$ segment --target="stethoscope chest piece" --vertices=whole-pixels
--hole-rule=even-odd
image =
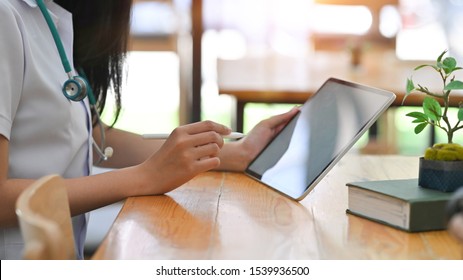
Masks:
[[[79,76],[74,76],[72,79],[68,79],[63,85],[62,90],[63,94],[69,99],[73,101],[80,101],[84,99],[87,95],[87,92],[89,87],[87,83],[86,79],[83,78]]]

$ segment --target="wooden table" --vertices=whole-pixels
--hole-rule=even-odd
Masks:
[[[167,195],[128,198],[105,239],[94,255],[92,259],[462,259],[463,247],[445,231],[436,231],[420,233],[408,233],[345,213],[347,202],[347,181],[409,178],[418,176],[418,161],[416,157],[394,156],[361,156],[349,154],[341,160],[302,202],[295,202],[280,195],[241,173],[215,172],[204,173]]]
[[[361,58],[361,64],[357,67],[352,67],[349,52],[318,51],[308,55],[291,57],[272,53],[262,54],[258,56],[251,56],[236,60],[219,60],[217,65],[219,93],[231,95],[236,99],[235,128],[239,131],[243,130],[244,110],[246,103],[291,103],[300,104],[305,102],[328,78],[333,77],[363,84],[391,91],[398,95],[392,106],[401,106],[404,98],[407,78],[412,76],[416,84],[420,83],[432,89],[437,90],[441,89],[441,82],[439,76],[436,72],[425,69],[414,72],[414,68],[421,64],[431,62],[404,61],[398,59],[392,50],[365,50]],[[414,106],[421,106],[425,94],[410,94],[403,105]],[[463,93],[452,93],[451,106],[458,106],[459,102],[463,102]],[[457,77],[463,80],[463,71],[456,71]]]

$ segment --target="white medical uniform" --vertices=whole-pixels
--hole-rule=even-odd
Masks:
[[[55,44],[48,26],[35,0],[1,0],[0,5],[0,134],[9,140],[9,178],[28,178],[35,179],[48,174],[59,174],[66,178],[86,176],[90,173],[91,161],[91,125],[87,99],[83,102],[70,101],[61,93],[61,87],[67,79]],[[71,14],[51,1],[45,1],[61,37],[69,59],[72,60],[73,31]],[[0,228],[0,259],[20,259],[23,246],[22,239],[18,228]],[[78,258],[82,257],[83,245],[85,238],[87,220],[85,215],[73,216],[73,224]]]

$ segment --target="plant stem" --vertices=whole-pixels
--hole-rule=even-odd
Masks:
[[[430,96],[432,96],[438,98],[444,98],[444,97],[443,93],[442,95],[437,93],[434,93],[430,91],[426,88],[424,88],[420,85],[417,86],[420,87],[416,89],[416,90],[424,93]]]
[[[454,130],[452,128],[447,116],[449,104],[449,97],[451,90],[446,90],[448,91],[443,91],[443,95],[442,97],[444,105],[444,111],[442,117],[443,120],[446,124],[448,128],[443,130],[446,131],[448,139],[448,143],[452,143]],[[447,85],[447,80],[449,76],[448,75],[444,75],[443,71],[439,71],[443,81],[443,87],[444,89]]]

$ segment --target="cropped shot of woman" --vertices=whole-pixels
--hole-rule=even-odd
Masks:
[[[99,113],[104,109],[107,94],[113,94],[117,98],[115,121],[121,109],[122,68],[126,52],[132,0],[105,0],[101,1],[85,0],[1,0],[0,5],[0,231],[0,259],[21,259],[23,245],[15,212],[15,203],[20,193],[35,180],[44,175],[58,174],[66,178],[78,258],[83,258],[83,248],[89,211],[121,200],[130,196],[164,194],[180,186],[201,172],[213,169],[243,171],[251,160],[296,113],[297,109],[264,120],[257,125],[242,140],[224,143],[223,137],[232,131],[223,125],[210,121],[189,124],[176,128],[168,139],[147,141],[138,135],[107,126],[100,129]],[[107,173],[92,176],[93,164],[117,169]],[[113,155],[108,147],[113,147]]]

